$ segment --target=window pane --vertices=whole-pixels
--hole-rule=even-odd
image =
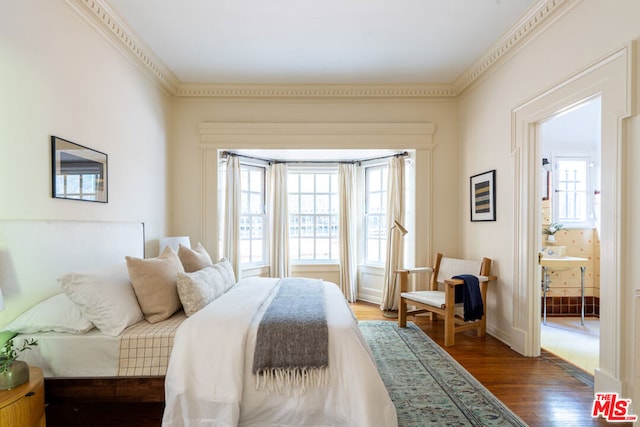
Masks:
[[[240,203],[241,207],[241,212],[245,214],[250,212],[249,211],[249,198],[247,193],[245,192],[241,192],[241,199]]]
[[[299,191],[299,174],[291,173],[290,172],[287,176],[287,186],[289,193],[298,193]]]
[[[367,184],[369,192],[377,192],[381,190],[381,185],[380,187],[381,179],[381,171],[378,169],[371,168],[367,175]]]
[[[299,217],[295,215],[291,215],[289,218],[289,233],[290,237],[292,237],[299,236]]]
[[[249,190],[254,192],[256,191],[260,192],[262,191],[263,183],[263,175],[262,171],[254,170],[252,170],[250,174],[250,181]]]
[[[320,236],[329,237],[330,235],[330,217],[328,216],[318,216],[317,218],[316,231],[316,236]]]
[[[314,217],[312,216],[301,216],[299,217],[300,223],[300,235],[303,236],[313,236],[314,234]]]
[[[369,213],[380,213],[382,212],[381,207],[382,206],[381,201],[381,193],[370,193],[368,200],[369,204],[367,207]]]
[[[312,174],[300,174],[300,192],[305,193],[312,193],[315,191],[314,184],[314,175]]]
[[[259,214],[263,212],[264,211],[262,194],[258,193],[251,193],[249,197],[250,203],[249,201],[249,206],[250,208],[249,213],[255,214]]]
[[[289,247],[290,251],[290,257],[294,259],[300,259],[299,250],[299,239],[295,238],[297,239],[290,239]]]
[[[300,212],[299,207],[299,198],[297,194],[293,195],[291,193],[288,197],[288,207],[289,213],[294,214],[296,214]]]
[[[316,185],[315,192],[320,193],[328,193],[329,191],[329,175],[325,174],[317,174],[316,177]]]
[[[251,234],[250,219],[249,217],[245,216],[241,216],[240,219],[240,239],[249,239]]]
[[[339,202],[338,195],[336,194],[330,196],[331,203],[331,207],[330,210],[331,214],[337,215],[339,212]]]
[[[241,264],[247,264],[251,262],[250,254],[251,254],[250,250],[251,248],[250,243],[251,245],[251,241],[247,240],[241,240],[240,243],[240,260]]]
[[[316,259],[321,260],[326,260],[330,259],[330,240],[327,238],[320,238],[316,240]]]
[[[330,175],[331,189],[329,190],[333,193],[338,193],[338,174],[336,173]]]
[[[263,246],[262,241],[260,240],[252,240],[251,243],[251,262],[260,262],[263,258],[262,254]]]
[[[263,235],[263,218],[259,216],[255,216],[253,217],[252,218],[252,230],[251,237],[254,239],[258,239],[261,243],[261,239]]]
[[[318,214],[325,214],[329,212],[329,208],[330,198],[328,194],[326,195],[322,194],[316,196],[316,202],[315,213]]]
[[[375,239],[368,239],[367,244],[367,257],[370,262],[376,262],[380,261],[379,246],[379,241]]]
[[[300,259],[305,260],[314,260],[314,255],[315,247],[313,238],[301,238],[300,240],[299,255]]]
[[[306,214],[310,213],[314,213],[315,209],[314,199],[314,195],[313,194],[309,195],[304,195],[304,194],[300,196],[300,212]]]

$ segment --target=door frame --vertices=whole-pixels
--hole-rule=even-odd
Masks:
[[[512,111],[512,154],[514,161],[514,273],[512,348],[525,356],[540,356],[540,269],[537,260],[541,242],[541,210],[539,170],[540,146],[537,124],[587,99],[598,95],[602,97],[602,187],[612,191],[602,191],[601,281],[606,287],[600,298],[600,366],[595,373],[595,390],[622,392],[621,370],[622,356],[621,331],[621,269],[622,159],[623,131],[622,120],[630,116],[632,109],[632,62],[633,42],[587,67],[550,89],[521,104]]]

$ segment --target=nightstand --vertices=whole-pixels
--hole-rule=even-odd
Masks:
[[[9,390],[0,391],[0,427],[42,427],[46,426],[45,415],[44,384],[43,372],[41,368],[29,366],[29,381],[13,389]]]

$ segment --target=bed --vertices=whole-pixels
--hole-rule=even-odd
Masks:
[[[35,338],[40,344],[21,358],[44,369],[47,399],[57,399],[167,402],[162,425],[171,426],[194,425],[296,425],[397,426],[395,409],[379,376],[369,349],[359,330],[353,313],[335,283],[322,282],[327,315],[329,359],[326,384],[285,390],[258,389],[251,368],[260,322],[281,286],[280,279],[250,278],[229,282],[229,263],[220,262],[197,269],[192,266],[181,272],[177,283],[179,306],[172,306],[165,310],[166,301],[159,305],[140,297],[146,289],[140,289],[128,261],[104,266],[93,264],[88,268],[57,270],[57,288],[51,287],[49,295],[26,310],[8,324],[22,331],[15,340]],[[202,275],[216,275],[215,290],[202,284]],[[205,251],[200,247],[194,254],[196,264],[203,262]],[[134,262],[144,262],[146,266],[163,255],[150,260],[131,256]],[[190,284],[190,294],[179,291],[186,281]],[[38,324],[47,323],[52,330],[41,331]],[[151,283],[165,280],[152,275]],[[190,260],[180,259],[183,268]]]

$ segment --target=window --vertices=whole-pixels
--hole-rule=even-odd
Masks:
[[[388,166],[386,165],[370,166],[365,168],[365,258],[365,263],[380,265],[385,263],[386,256],[387,234],[387,186]]]
[[[592,206],[593,200],[588,197],[590,185],[590,162],[589,158],[583,157],[556,157],[555,160],[556,165],[554,170],[555,186],[554,198],[555,198],[553,217],[554,215],[554,222],[558,222],[568,226],[585,226],[593,222]]]
[[[266,240],[265,236],[266,232],[265,193],[265,169],[264,167],[241,164],[241,205],[240,228],[240,261],[241,265],[265,265],[267,261],[265,246]]]
[[[326,261],[337,262],[339,257],[338,224],[338,215],[339,211],[338,200],[338,174],[336,169],[310,170],[296,170],[289,167],[288,179],[289,237],[290,249],[290,260],[295,261]]]

